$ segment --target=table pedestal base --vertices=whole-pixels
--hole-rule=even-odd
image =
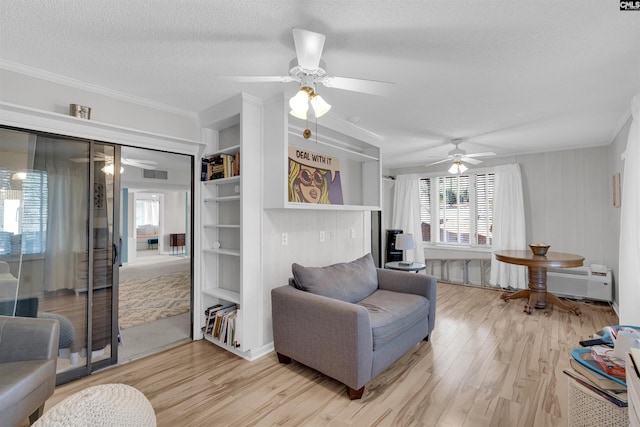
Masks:
[[[514,293],[502,293],[501,298],[506,301],[511,299],[528,298],[528,302],[524,307],[524,312],[531,314],[534,308],[546,308],[547,303],[572,312],[577,315],[582,314],[577,304],[569,304],[562,300],[552,293],[544,292],[537,292],[529,289],[525,289]]]
[[[546,268],[538,267],[528,267],[528,274],[529,278],[528,289],[521,290],[514,293],[502,293],[501,298],[506,301],[512,299],[527,298],[528,301],[524,308],[524,312],[530,315],[534,308],[541,309],[546,308],[547,304],[552,304],[558,307],[572,312],[578,315],[582,314],[577,304],[571,304],[562,300],[555,295],[547,292],[547,276]]]

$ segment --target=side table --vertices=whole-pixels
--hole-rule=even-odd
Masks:
[[[388,262],[385,264],[385,268],[394,270],[407,271],[409,272],[412,271],[418,272],[425,269],[426,265],[423,263],[416,262],[406,263],[399,261],[395,261],[393,262]]]

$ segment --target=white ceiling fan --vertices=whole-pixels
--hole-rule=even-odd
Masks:
[[[145,169],[156,169],[157,161],[139,159],[127,158],[121,155],[121,164],[140,168]],[[106,155],[100,152],[95,153],[94,162],[104,162],[108,164],[113,164],[114,162],[113,156]],[[88,162],[90,158],[83,157],[81,158],[73,158],[69,159],[73,162],[78,163]]]
[[[326,35],[302,29],[293,28],[292,32],[297,57],[290,62],[289,76],[217,76],[216,79],[238,82],[298,82],[301,88],[297,95],[292,98],[290,105],[294,116],[306,119],[306,111],[310,102],[315,112],[315,116],[319,117],[327,112],[331,107],[317,94],[316,84],[320,83],[327,87],[377,95],[387,95],[395,83],[380,81],[336,76],[328,75],[321,60]],[[295,97],[298,96],[296,105]]]
[[[447,158],[425,165],[430,166],[446,162],[452,162],[452,166],[449,170],[450,173],[460,173],[465,171],[468,169],[464,162],[475,166],[483,162],[477,158],[481,157],[488,157],[497,155],[493,152],[488,152],[468,154],[464,149],[459,148],[459,143],[460,145],[464,140],[459,138],[449,141],[456,147],[448,152]]]

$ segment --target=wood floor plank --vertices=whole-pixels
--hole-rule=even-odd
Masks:
[[[523,312],[524,300],[502,301],[495,290],[447,284],[438,284],[436,327],[429,341],[420,343],[368,384],[362,400],[350,401],[342,384],[298,363],[280,364],[273,353],[253,362],[243,360],[206,341],[195,341],[103,371],[59,387],[46,403],[45,412],[67,397],[91,385],[111,383],[126,383],[142,391],[153,404],[159,427],[223,425],[228,426],[370,426],[464,426],[468,427],[497,426],[562,426],[567,424],[567,379],[561,370],[569,366],[569,352],[584,338],[606,325],[618,324],[614,310],[603,304],[578,302],[583,315],[578,316],[551,306],[528,315]]]

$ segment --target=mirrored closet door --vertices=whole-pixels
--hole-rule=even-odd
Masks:
[[[115,363],[117,359],[117,294],[114,289],[118,282],[117,262],[120,246],[118,234],[119,204],[120,147],[116,145],[0,127],[0,315],[53,318],[60,322],[58,370],[58,384],[86,375],[95,370]]]

